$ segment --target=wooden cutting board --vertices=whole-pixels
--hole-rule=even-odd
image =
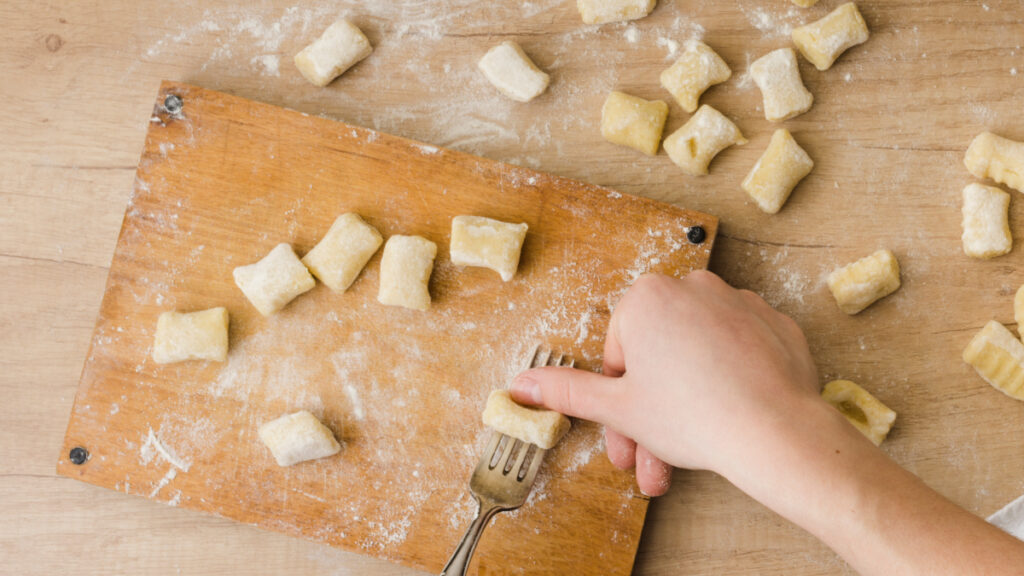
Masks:
[[[469,474],[489,436],[478,418],[490,390],[506,386],[540,344],[575,355],[581,368],[597,370],[610,311],[635,277],[650,270],[678,276],[706,266],[718,225],[713,217],[609,190],[187,85],[165,82],[159,91],[64,444],[58,473],[97,485],[239,520],[438,573],[476,510],[467,488]],[[526,506],[495,519],[482,538],[471,572],[477,574],[630,574],[648,503],[630,474],[613,469],[604,455],[600,427],[579,420],[562,443],[550,452]],[[321,284],[269,319],[259,315],[232,282],[232,268],[257,261],[279,242],[289,242],[300,255],[314,246],[339,213],[357,211],[385,234],[420,234],[440,247],[430,287],[435,303],[427,313],[377,304],[379,252],[347,293],[335,294]],[[225,305],[231,314],[231,352],[227,363],[193,362],[160,366],[149,358],[156,320],[161,311],[201,309]],[[453,267],[447,256],[451,217],[472,213],[530,224],[518,275],[506,284],[491,270]],[[278,467],[255,434],[259,424],[301,408],[319,415],[344,444],[338,456],[285,468]],[[170,114],[163,104],[171,93],[184,102],[180,114]],[[707,233],[703,243],[690,243],[686,231],[700,225]],[[89,460],[75,465],[68,454],[84,447]]]

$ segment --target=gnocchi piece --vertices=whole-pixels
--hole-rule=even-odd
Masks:
[[[549,84],[549,76],[538,68],[517,43],[510,41],[505,41],[489,50],[478,63],[479,68],[491,84],[508,97],[520,102],[528,102],[545,91]]]
[[[868,256],[832,272],[827,279],[827,283],[840,309],[846,314],[855,315],[878,300],[896,291],[900,286],[900,268],[895,256],[890,250],[880,250]]]
[[[973,338],[963,353],[963,360],[976,369],[979,375],[991,385],[1008,396],[1020,400],[1024,400],[1024,344],[999,322],[990,321]]]
[[[619,22],[638,19],[647,16],[653,11],[657,0],[577,0],[577,7],[585,24],[601,24],[613,22]]]
[[[419,236],[410,236],[396,235],[390,237],[385,244],[381,264],[378,301],[383,304],[424,311],[430,308],[431,301],[428,286],[437,250],[435,243]]]
[[[802,7],[810,7],[816,4],[819,0],[792,0],[793,4]]]
[[[1004,184],[1019,191],[1024,193],[1024,142],[1019,142],[998,136],[990,132],[983,132],[973,139],[965,155],[964,163],[970,173],[979,178],[989,178],[999,183]]]
[[[767,148],[745,179],[741,186],[765,213],[774,214],[780,210],[797,184],[813,170],[814,162],[799,145],[788,130],[780,129],[774,132]]]
[[[849,48],[866,42],[870,34],[866,24],[855,3],[850,2],[840,6],[818,21],[794,29],[791,35],[794,42],[804,57],[818,69],[823,71],[829,69],[838,57]]]
[[[765,118],[773,122],[779,122],[807,112],[813,104],[813,96],[804,86],[800,74],[795,52],[792,48],[782,48],[769,53],[752,63],[750,67],[750,75],[762,93]]]
[[[333,23],[313,42],[307,46],[294,57],[294,61],[301,74],[312,84],[322,87],[327,85],[354,65],[371,54],[374,48],[359,28],[344,18]]]
[[[303,410],[295,413],[285,415],[264,424],[258,428],[258,434],[261,440],[270,450],[277,463],[284,468],[302,462],[327,457],[338,453],[341,448],[330,429],[325,426],[310,412]]]
[[[702,105],[689,121],[665,139],[664,147],[673,162],[686,173],[692,175],[708,175],[708,167],[713,158],[724,149],[733,145],[741,145],[747,142],[737,126],[720,112],[708,105]]]
[[[697,110],[700,97],[710,86],[724,82],[731,77],[731,70],[718,54],[703,42],[694,40],[687,43],[685,51],[672,66],[662,72],[660,76],[660,83],[677,101],[683,109],[690,113]]]
[[[668,104],[659,100],[649,101],[614,90],[609,94],[602,108],[601,132],[603,137],[612,143],[633,148],[650,156],[656,155],[659,147],[664,126],[668,113]]]
[[[228,351],[228,342],[229,314],[223,306],[189,313],[170,311],[162,313],[158,319],[152,354],[154,361],[160,364],[174,363],[189,360],[208,360],[222,362],[226,360]]]
[[[843,380],[836,380],[826,384],[821,394],[822,398],[837,409],[852,425],[877,446],[881,444],[891,429],[897,414],[868,392],[854,382]]]
[[[488,268],[499,273],[503,281],[507,282],[512,279],[517,269],[523,243],[529,226],[524,223],[508,223],[480,216],[461,215],[453,218],[450,249],[450,255],[452,263],[459,266],[474,266]]]
[[[513,400],[508,390],[493,390],[489,396],[482,417],[483,423],[499,432],[545,449],[551,449],[567,433],[571,426],[570,420],[566,416],[554,411],[519,405]]]
[[[249,265],[235,268],[233,272],[235,283],[254,306],[263,316],[270,316],[281,309],[296,297],[312,289],[316,282],[296,255],[290,245],[282,243],[278,245],[259,262]]]
[[[972,183],[963,189],[962,225],[963,229],[962,240],[964,253],[975,258],[988,259],[1009,253],[1012,248],[1012,239],[1008,219],[1010,200],[1010,194],[998,188]]]
[[[1017,324],[1018,333],[1024,338],[1024,286],[1021,286],[1016,293],[1014,303],[1014,310],[1015,320]]]
[[[365,222],[357,213],[345,213],[338,217],[320,242],[300,260],[315,277],[319,279],[332,290],[343,292],[351,285],[373,255],[383,243],[383,237],[373,226]]]

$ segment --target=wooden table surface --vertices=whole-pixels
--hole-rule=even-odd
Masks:
[[[11,574],[180,574],[277,573],[401,575],[409,569],[55,476],[55,465],[160,79],[180,80],[705,211],[721,218],[721,231],[711,267],[735,285],[755,290],[798,321],[807,333],[823,381],[838,377],[856,380],[901,414],[883,450],[938,490],[975,513],[987,515],[1024,491],[1024,406],[994,391],[959,360],[971,335],[991,318],[1012,324],[1012,294],[1024,280],[1022,249],[990,263],[967,259],[960,250],[960,190],[971,180],[960,160],[971,137],[985,129],[1024,140],[1024,54],[1020,42],[1024,6],[1015,0],[960,1],[866,0],[859,3],[874,35],[824,73],[801,61],[801,71],[817,102],[810,112],[786,123],[817,163],[780,215],[762,215],[738,187],[775,129],[761,116],[759,93],[744,71],[751,60],[787,42],[791,26],[817,18],[841,2],[824,0],[812,9],[797,9],[785,0],[662,1],[651,17],[627,25],[583,26],[572,1],[488,2],[465,0],[369,2],[239,3],[21,2],[0,3],[0,394],[0,557]],[[850,571],[830,550],[712,474],[681,471],[670,494],[653,502],[637,563],[636,574],[840,574]],[[601,102],[610,89],[670,100],[657,81],[679,44],[698,35],[722,54],[735,75],[703,98],[736,120],[751,143],[722,153],[705,179],[685,176],[662,154],[651,159],[602,141],[598,127]],[[899,292],[853,319],[838,312],[822,280],[829,270],[885,246],[895,251],[904,269],[904,286]],[[371,57],[325,90],[305,83],[290,57],[337,16],[352,16],[378,49]],[[474,63],[489,46],[513,37],[553,76],[552,89],[528,106],[504,100],[480,77]],[[1015,191],[1010,224],[1023,235],[1024,206]],[[688,116],[672,102],[668,131],[680,126]]]

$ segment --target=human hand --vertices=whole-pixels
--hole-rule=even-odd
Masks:
[[[800,327],[752,292],[732,288],[712,273],[697,270],[682,280],[658,275],[643,275],[622,298],[612,315],[604,349],[603,375],[565,368],[539,368],[522,373],[511,384],[512,397],[519,403],[537,405],[605,425],[608,457],[620,469],[636,467],[638,485],[645,494],[656,496],[668,491],[672,466],[712,470],[726,476],[753,451],[761,450],[810,404],[824,404],[819,397],[816,370]]]

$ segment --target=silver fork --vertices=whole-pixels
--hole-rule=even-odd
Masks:
[[[490,520],[496,513],[517,508],[524,504],[530,492],[546,451],[533,444],[528,444],[495,431],[470,479],[470,490],[478,504],[478,511],[452,556],[442,571],[441,576],[464,576],[482,532]],[[570,357],[537,347],[529,367],[553,366],[574,367],[574,360]]]

